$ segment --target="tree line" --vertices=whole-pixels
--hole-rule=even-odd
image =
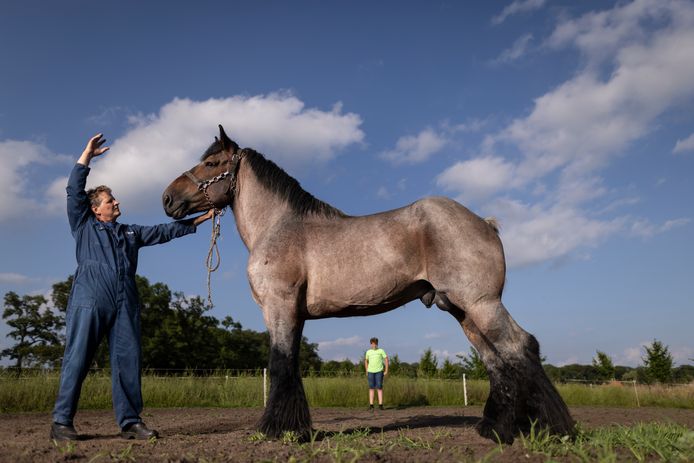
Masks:
[[[245,329],[229,315],[221,320],[207,313],[211,309],[200,296],[188,297],[180,292],[172,292],[165,283],[151,283],[144,277],[137,275],[136,280],[141,302],[142,368],[164,372],[188,371],[201,373],[217,370],[249,370],[266,368],[269,356],[269,333]],[[20,372],[23,368],[40,366],[58,368],[63,356],[65,318],[72,281],[71,277],[54,285],[49,299],[41,295],[19,295],[11,291],[5,294],[3,317],[11,330],[7,336],[16,341],[14,345],[0,352],[0,356],[14,361],[13,368]],[[657,339],[645,348],[642,364],[636,368],[614,365],[608,354],[598,350],[591,365],[572,364],[559,367],[542,362],[551,381],[559,382],[574,380],[601,382],[615,380],[635,380],[642,383],[682,383],[694,380],[694,366],[684,365],[675,368],[669,348]],[[441,363],[429,347],[416,363],[402,362],[397,354],[390,357],[390,374],[397,376],[452,379],[466,377],[472,379],[487,379],[487,371],[477,351],[471,347],[467,355],[457,355],[455,360],[445,359]],[[340,375],[361,375],[364,371],[363,362],[341,361],[323,361],[318,354],[318,345],[302,337],[300,353],[303,374]],[[92,365],[96,368],[109,368],[108,350],[105,339],[96,354]]]
[[[245,329],[229,315],[222,320],[208,314],[211,307],[199,296],[189,297],[180,292],[174,292],[164,283],[151,283],[144,277],[137,275],[136,282],[140,298],[141,312],[142,364],[144,369],[174,372],[186,370],[190,372],[225,369],[242,370],[261,369],[267,366],[269,357],[269,333]],[[7,336],[14,340],[14,345],[0,352],[0,356],[14,360],[13,368],[19,371],[27,367],[59,367],[62,360],[65,338],[64,334],[65,318],[72,281],[72,277],[53,285],[50,300],[41,295],[19,295],[14,292],[5,293],[3,317],[11,330]],[[318,347],[303,336],[300,349],[301,363],[309,368],[320,369],[321,360],[317,352]],[[109,368],[108,346],[105,338],[98,349],[93,362],[94,368]]]

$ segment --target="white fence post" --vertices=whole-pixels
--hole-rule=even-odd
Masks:
[[[466,376],[467,375],[463,374],[463,380],[464,398],[464,405],[467,406],[468,404],[467,390],[466,383]]]
[[[267,398],[267,368],[263,368],[263,404],[264,408],[266,406]]]
[[[637,402],[637,407],[640,407],[640,403],[637,390],[636,384],[636,380],[633,380],[633,386]]]

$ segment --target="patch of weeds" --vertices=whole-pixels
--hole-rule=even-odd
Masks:
[[[267,436],[263,433],[259,431],[256,431],[247,438],[249,442],[256,443],[263,442],[267,440]]]
[[[551,457],[567,456],[578,461],[587,462],[597,461],[610,462],[626,457],[632,460],[641,462],[655,458],[662,461],[691,461],[694,457],[694,433],[681,425],[657,423],[641,423],[634,426],[610,426],[587,431],[578,428],[575,438],[552,435],[545,429],[537,429],[534,422],[527,436],[520,435],[520,440],[524,448],[530,452]]]
[[[297,433],[293,431],[285,431],[282,435],[281,439],[282,443],[286,445],[289,444],[296,444],[300,442],[301,438],[300,434]]]
[[[371,455],[375,456],[384,455],[395,449],[414,450],[434,450],[441,453],[446,449],[439,443],[444,439],[450,437],[453,433],[448,429],[430,429],[430,435],[421,437],[408,435],[409,429],[401,429],[395,437],[388,437],[382,429],[380,433],[376,433],[370,428],[366,427],[328,435],[319,441],[318,437],[319,433],[312,434],[310,441],[300,446],[303,452],[302,461],[308,462],[327,457],[332,462],[355,462]]]
[[[318,440],[319,432],[312,433],[309,441],[301,445],[300,448],[305,454],[303,459],[296,461],[305,461],[310,462],[321,456],[328,456],[333,462],[354,462],[359,460],[365,456],[372,453],[377,453],[382,446],[370,439],[371,433],[370,428],[361,428],[348,432],[340,432],[327,436],[320,441]]]
[[[109,455],[112,460],[120,462],[130,461],[134,462],[136,459],[133,453],[133,444],[130,444],[119,453],[117,453],[114,451],[110,452]]]
[[[76,446],[75,442],[71,441],[64,441],[66,445],[62,446],[61,447],[60,442],[54,439],[53,441],[52,439],[53,444],[60,453],[67,455],[74,453]]]

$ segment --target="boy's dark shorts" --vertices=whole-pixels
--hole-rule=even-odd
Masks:
[[[374,373],[368,372],[368,381],[370,389],[383,389],[383,385],[384,371]]]

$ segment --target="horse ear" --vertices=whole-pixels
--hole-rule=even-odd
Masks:
[[[218,125],[220,133],[219,140],[220,142],[221,140],[222,147],[225,151],[229,149],[234,143],[226,134],[221,124]]]

